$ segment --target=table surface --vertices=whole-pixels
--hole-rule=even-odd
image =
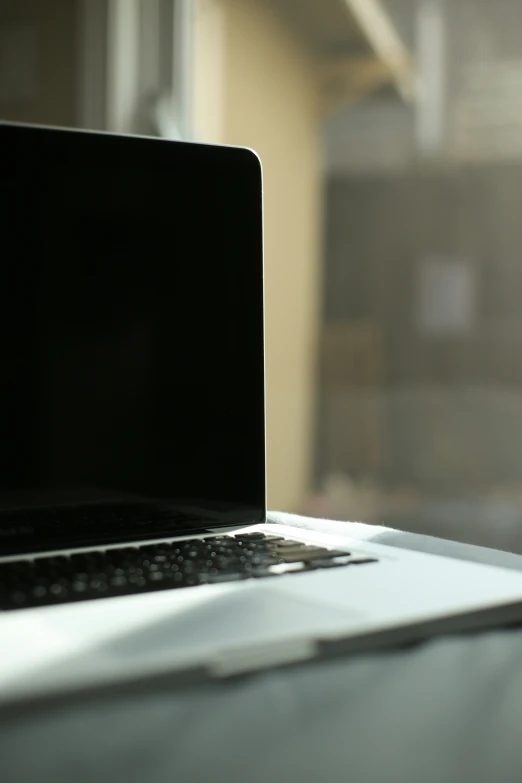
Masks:
[[[516,630],[434,640],[416,648],[331,661],[317,662],[251,675],[237,680],[160,687],[101,694],[91,699],[75,699],[48,707],[18,709],[0,714],[0,739],[1,779],[9,783],[90,783],[108,780],[129,783],[180,781],[259,782],[286,780],[308,783],[324,781],[427,783],[458,781],[517,783],[522,779],[522,631]],[[270,521],[335,532],[348,526],[350,536],[399,547],[522,570],[522,557],[367,525],[334,522],[270,513]]]

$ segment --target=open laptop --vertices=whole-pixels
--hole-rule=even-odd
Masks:
[[[1,179],[2,305],[0,309],[0,702],[161,675],[228,675],[315,656],[405,642],[432,634],[518,620],[522,615],[522,574],[378,546],[346,538],[266,522],[263,297],[262,177],[259,158],[249,150],[0,123],[3,162]]]

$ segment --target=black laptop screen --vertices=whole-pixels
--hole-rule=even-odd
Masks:
[[[213,526],[264,520],[265,508],[261,173],[257,157],[248,150],[3,125],[0,129],[2,155],[0,352],[0,552],[14,551],[162,536]]]

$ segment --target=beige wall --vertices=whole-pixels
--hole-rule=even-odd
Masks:
[[[199,40],[213,40],[211,51],[200,46],[196,75],[206,86],[206,95],[222,94],[224,111],[217,127],[215,115],[207,134],[201,125],[198,133],[214,141],[250,146],[258,152],[263,163],[265,192],[265,248],[268,502],[271,509],[295,510],[300,508],[307,492],[313,442],[313,415],[315,384],[315,348],[319,291],[319,262],[321,187],[316,77],[314,65],[299,41],[283,23],[274,4],[263,0],[202,0],[203,22],[210,26]],[[204,118],[204,111],[200,110],[196,117]]]

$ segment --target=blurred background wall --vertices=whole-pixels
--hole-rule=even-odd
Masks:
[[[522,181],[522,6],[515,0],[148,0],[0,0],[0,118],[254,147],[263,161],[265,180],[266,323],[268,500],[271,508],[388,524],[522,551],[522,321],[521,224],[517,205]]]

